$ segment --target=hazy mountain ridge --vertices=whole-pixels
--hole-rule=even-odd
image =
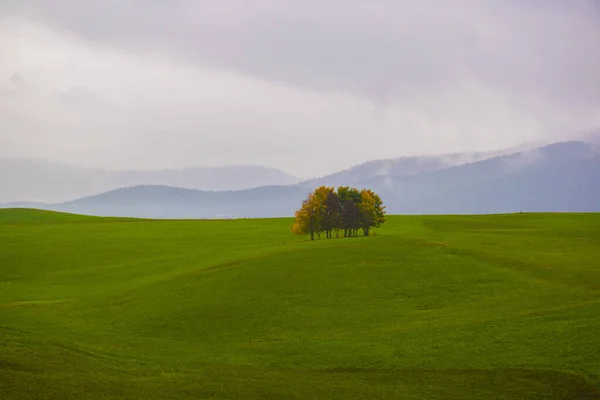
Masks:
[[[83,214],[103,216],[127,216],[147,218],[207,218],[282,217],[289,216],[292,205],[300,201],[309,193],[307,189],[297,186],[266,186],[238,191],[203,191],[166,186],[144,185],[117,189],[96,195],[57,204],[39,204],[37,208]],[[20,206],[13,203],[13,207]]]
[[[412,163],[420,167],[434,168],[426,172],[408,174],[394,173],[394,169],[373,175],[364,172],[365,179],[356,179],[338,183],[373,189],[380,193],[390,214],[454,214],[550,211],[600,211],[600,146],[589,142],[573,141],[557,143],[508,155],[498,156],[470,163],[435,169],[435,162],[427,164]],[[306,181],[296,185],[280,186],[267,186],[243,190],[217,191],[203,191],[163,186],[137,186],[122,188],[64,203],[39,205],[38,208],[86,214],[162,218],[223,218],[291,216],[311,189]],[[373,171],[375,163],[366,165]],[[337,179],[341,176],[333,174],[332,178]]]
[[[143,185],[163,185],[210,191],[223,190],[238,190],[271,185],[292,185],[302,180],[277,169],[258,166],[238,166],[156,170],[135,170],[115,171],[74,167],[48,162],[17,159],[2,159],[0,163],[0,202],[61,202],[92,195],[124,187]]]
[[[406,213],[454,214],[459,213],[500,213],[526,211],[546,212],[555,211],[600,211],[600,146],[579,142],[563,142],[520,153],[494,158],[417,176],[410,176],[399,179],[379,178],[362,182],[363,186],[378,188],[389,203],[397,204]]]
[[[299,184],[312,188],[322,185],[330,186],[351,185],[357,184],[367,179],[382,176],[395,178],[438,171],[456,166],[468,164],[501,156],[520,153],[534,149],[546,144],[545,142],[534,142],[495,151],[481,152],[468,152],[437,155],[410,156],[388,159],[372,160],[343,170],[332,174],[302,182]]]

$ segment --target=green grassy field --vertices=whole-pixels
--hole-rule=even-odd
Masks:
[[[290,235],[290,219],[215,221],[160,221],[93,218],[30,210],[0,210],[0,399],[392,399],[600,399],[600,214],[525,214],[486,216],[391,216],[375,236],[310,242]]]

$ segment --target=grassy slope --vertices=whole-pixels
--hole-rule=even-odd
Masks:
[[[184,221],[144,221],[83,217],[35,211],[0,210],[0,394],[2,399],[85,398],[299,398],[499,398],[599,398],[600,365],[600,214],[393,217],[374,237],[310,242],[289,235],[290,220]]]

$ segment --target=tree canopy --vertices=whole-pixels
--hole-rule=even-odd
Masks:
[[[295,221],[291,231],[296,235],[310,235],[312,241],[316,234],[319,238],[323,232],[327,238],[331,238],[334,232],[337,238],[342,230],[344,237],[357,236],[360,229],[362,229],[364,236],[369,236],[371,228],[382,226],[385,221],[385,207],[378,194],[368,189],[359,190],[346,186],[341,186],[336,190],[332,187],[320,186],[307,196],[300,209],[295,212]]]

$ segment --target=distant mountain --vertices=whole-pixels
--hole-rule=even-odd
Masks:
[[[19,159],[5,159],[0,161],[0,202],[26,201],[33,202],[60,202],[104,192],[124,187],[140,185],[164,185],[211,191],[220,190],[238,190],[262,186],[277,185],[289,185],[297,183],[301,180],[279,170],[258,166],[240,166],[205,168],[191,168],[179,170],[151,170],[111,171],[99,169],[86,169],[45,162]]]
[[[379,177],[364,181],[359,186],[371,187],[379,190],[388,203],[394,204],[393,209],[405,213],[451,214],[462,213],[497,213],[525,211],[530,212],[567,212],[600,211],[600,146],[582,142],[563,142],[511,155],[499,157],[449,168],[435,172],[400,178],[386,177]]]
[[[600,146],[593,143],[575,141],[558,143],[512,154],[499,156],[464,164],[444,167],[438,159],[420,163],[406,160],[398,161],[387,170],[375,170],[372,164],[364,170],[370,173],[348,175],[335,175],[338,181],[330,184],[371,188],[380,193],[389,213],[396,214],[457,214],[527,212],[600,212]],[[42,205],[37,208],[96,215],[165,218],[205,218],[268,217],[291,216],[310,190],[307,182],[295,185],[285,186],[269,186],[237,191],[211,192],[160,186],[138,186],[118,189],[98,195],[58,204]],[[399,169],[404,164],[405,170]]]
[[[432,172],[492,158],[499,156],[512,154],[536,148],[545,143],[535,142],[496,151],[484,152],[458,153],[439,155],[416,156],[377,160],[366,162],[332,174],[301,182],[304,187],[315,188],[322,185],[328,186],[355,185],[368,179],[380,177],[395,178]]]
[[[81,214],[104,216],[127,216],[145,218],[170,218],[174,219],[187,218],[241,218],[284,217],[293,214],[294,207],[308,194],[308,190],[299,186],[265,186],[257,188],[238,191],[222,191],[214,192],[163,186],[151,186],[147,185],[122,188],[100,194],[62,203],[52,204],[26,204],[12,203],[3,207],[28,207]]]
[[[362,181],[381,176],[398,178],[404,176],[426,173],[537,147],[538,143],[528,143],[521,146],[492,152],[459,153],[431,156],[402,157],[393,159],[371,161],[319,178],[305,181],[276,169],[257,166],[241,166],[156,170],[135,170],[115,171],[74,167],[50,162],[22,159],[0,159],[0,202],[44,202],[55,203],[88,196],[125,187],[142,186],[168,186],[209,191],[241,190],[265,186],[285,186],[300,183],[307,188],[312,188],[322,185],[334,186],[345,185],[354,185]]]

